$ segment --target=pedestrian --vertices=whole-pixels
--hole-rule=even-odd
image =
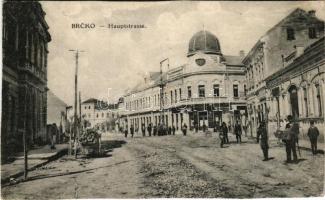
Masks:
[[[198,130],[198,123],[196,122],[194,122],[195,131],[197,134]]]
[[[51,135],[51,149],[56,149],[55,145],[56,141],[56,137],[57,133],[58,132],[57,127],[55,123],[53,123],[50,130],[51,134],[50,137]]]
[[[297,160],[296,144],[299,132],[299,124],[298,126],[295,122],[294,124],[293,117],[290,115],[289,114],[287,118],[289,122],[286,124],[286,128],[284,132],[284,136],[283,141],[285,143],[287,159],[286,161],[287,163],[291,163],[292,161],[291,153],[292,151],[293,158],[293,162],[297,163],[298,159]],[[298,127],[298,132],[297,129],[297,125]]]
[[[148,130],[149,137],[151,137],[152,128],[152,124],[150,122],[147,128],[147,132]]]
[[[158,136],[161,136],[163,132],[163,127],[161,123],[159,123],[158,126]]]
[[[225,122],[222,123],[221,131],[223,135],[222,139],[223,137],[223,144],[225,144],[229,142],[228,139],[228,130],[227,126]]]
[[[131,137],[133,138],[134,134],[134,128],[133,123],[130,128]]]
[[[206,124],[203,122],[203,124],[202,128],[204,133],[206,132],[207,128]]]
[[[143,137],[145,137],[145,124],[143,123],[141,127],[141,129]]]
[[[224,140],[225,142],[224,138],[224,134],[221,130],[219,133],[220,145],[220,147],[223,148]]]
[[[156,124],[153,128],[153,135],[156,136],[157,134],[157,128]]]
[[[316,155],[317,153],[317,137],[319,136],[319,132],[318,128],[314,125],[314,121],[310,121],[310,129],[309,127],[308,132],[307,134],[309,138],[311,143],[311,147],[313,155]]]
[[[168,135],[171,135],[172,133],[172,129],[170,125],[168,128]]]
[[[187,132],[187,126],[185,122],[182,128],[183,135],[186,136]]]
[[[237,143],[241,143],[241,138],[242,130],[240,125],[238,121],[237,121],[235,125],[234,132],[235,130],[236,139]]]
[[[264,157],[263,161],[267,161],[269,159],[268,156],[268,151],[269,147],[268,142],[268,136],[265,123],[264,121],[262,122],[261,122],[257,132],[257,142],[259,142],[259,138],[261,138],[260,141],[260,145],[263,152]]]
[[[176,129],[174,125],[172,125],[172,132],[174,136],[175,134]]]
[[[128,133],[128,129],[126,125],[125,131],[124,129],[125,138],[127,138]]]

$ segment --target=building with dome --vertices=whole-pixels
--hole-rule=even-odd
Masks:
[[[194,34],[190,40],[187,55],[187,62],[180,66],[171,69],[165,72],[151,72],[139,83],[120,99],[119,104],[120,113],[122,117],[120,124],[126,129],[130,129],[131,123],[136,129],[140,130],[143,124],[146,128],[149,123],[156,125],[162,123],[169,127],[174,126],[178,130],[185,124],[192,129],[197,126],[201,129],[204,123],[207,127],[212,128],[224,122],[233,126],[236,121],[241,121],[245,124],[245,114],[246,106],[245,95],[246,87],[244,64],[241,62],[245,55],[232,56],[223,54],[219,40],[214,34],[206,30],[202,30]]]

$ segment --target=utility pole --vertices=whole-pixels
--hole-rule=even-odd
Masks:
[[[164,102],[164,95],[163,88],[164,90],[163,80],[162,67],[162,63],[166,61],[167,59],[168,61],[168,68],[169,66],[169,59],[167,58],[161,61],[160,62],[160,123],[163,122],[164,124],[164,106],[163,108]]]
[[[80,122],[79,120],[80,124],[80,129],[78,130],[82,131],[82,127],[83,127],[82,123],[82,119],[81,106],[81,93],[79,90],[79,116]]]
[[[27,128],[27,124],[26,120],[28,115],[27,112],[27,108],[25,103],[24,108],[24,122],[23,139],[24,156],[24,177],[25,181],[27,179],[28,171],[28,152],[27,145],[28,147],[27,140],[27,134],[26,136]],[[27,88],[25,85],[24,89],[25,89],[24,93],[26,94],[24,94],[26,101],[28,97],[27,92]]]
[[[68,50],[71,51],[76,52],[75,55],[76,68],[75,69],[75,93],[74,110],[74,125],[75,143],[75,158],[77,158],[77,146],[79,142],[79,137],[78,124],[77,107],[77,101],[78,95],[77,97],[78,80],[78,64],[79,52],[83,52],[85,51],[75,50]]]

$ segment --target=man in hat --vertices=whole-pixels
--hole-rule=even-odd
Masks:
[[[260,141],[260,145],[263,152],[264,157],[263,161],[267,161],[268,159],[268,151],[269,147],[268,142],[268,137],[266,128],[265,123],[263,120],[260,124],[260,125],[257,132],[257,142],[259,142],[259,138],[261,138]]]

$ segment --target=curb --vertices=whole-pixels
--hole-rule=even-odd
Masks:
[[[44,159],[44,162],[38,164],[30,168],[28,168],[28,172],[35,170],[35,169],[47,164],[59,158],[68,153],[68,148],[63,148],[54,155],[51,156],[46,159]],[[2,179],[1,180],[1,184],[3,188],[3,184],[9,183],[11,178],[17,178],[24,175],[24,171],[20,171],[6,178]],[[42,160],[41,158],[40,160]]]

